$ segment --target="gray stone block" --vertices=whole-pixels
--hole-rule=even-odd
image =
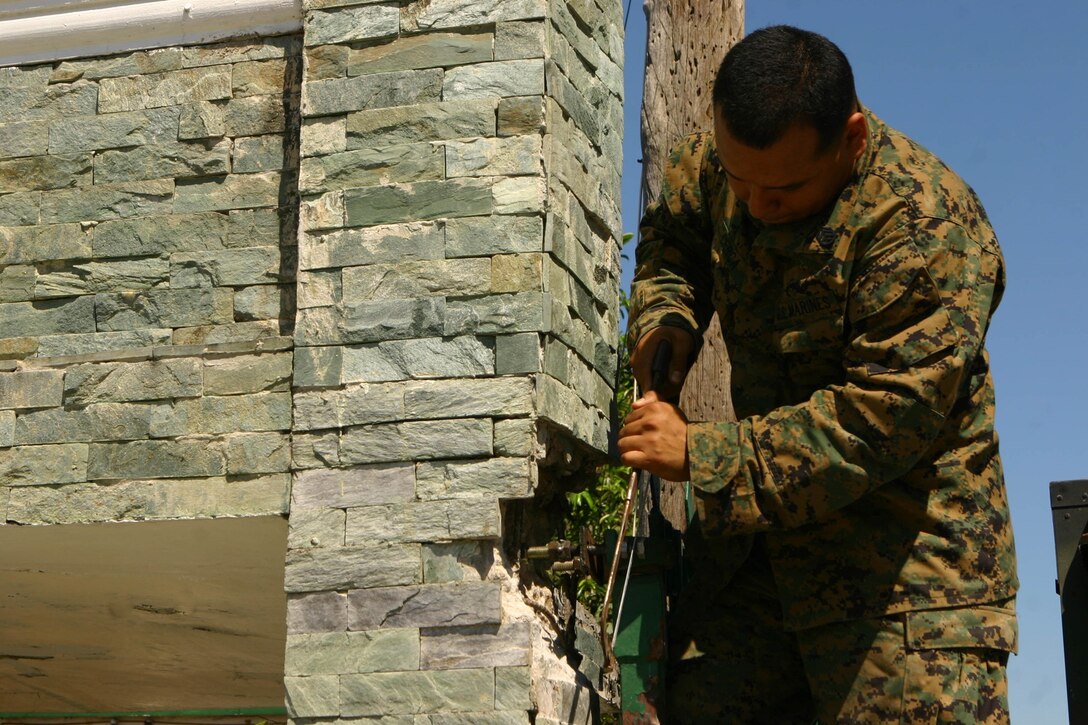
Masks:
[[[312,11],[305,14],[304,41],[307,46],[341,43],[349,41],[371,41],[398,35],[400,28],[400,13],[398,4],[369,4],[338,9],[330,12]]]
[[[236,249],[202,252],[181,252],[170,255],[170,287],[175,289],[228,286],[237,287],[249,285],[269,284],[283,281],[290,273],[284,274],[284,253],[289,255],[291,251],[273,247],[254,247],[245,249]]]
[[[95,303],[93,297],[86,296],[61,300],[0,304],[0,338],[60,334],[95,333]]]
[[[171,360],[157,360],[146,362],[73,366],[66,371],[64,379],[64,399],[67,406],[85,406],[93,403],[110,402],[129,402],[147,400],[161,400],[199,396],[203,389],[201,364],[199,360],[182,358]]]
[[[531,468],[526,457],[496,458],[470,462],[429,462],[417,464],[417,477],[416,492],[420,499],[446,499],[456,497],[489,497],[502,499],[519,498],[531,495],[535,482],[535,468]]]
[[[13,496],[11,514],[17,522],[27,524],[60,524],[142,520],[187,519],[226,516],[263,516],[280,515],[286,512],[287,476],[279,475],[228,481],[222,478],[214,478],[126,481],[107,484],[79,483],[63,486],[39,486],[19,488]]]
[[[358,630],[485,625],[499,625],[501,617],[501,589],[495,582],[418,586],[404,586],[364,589],[348,592],[349,629]]]
[[[309,235],[301,242],[299,251],[300,268],[304,270],[347,267],[388,262],[400,262],[422,259],[438,260],[443,258],[443,252],[446,241],[446,222],[411,222],[406,224],[397,224],[367,228],[355,228],[318,235]]]
[[[504,178],[497,181],[493,188],[494,208],[495,214],[542,214],[546,208],[545,198],[546,196],[543,181],[540,177],[533,176],[528,177]]]
[[[222,125],[220,133],[211,135],[224,135],[232,137],[255,136],[277,133],[282,133],[285,129],[285,119],[284,100],[281,93],[276,94],[236,98],[223,103],[221,113]],[[210,112],[210,119],[214,122],[217,118],[214,112]]]
[[[495,60],[505,60],[543,57],[546,46],[545,33],[546,21],[533,20],[529,21],[501,22],[496,24],[495,37]]]
[[[542,173],[541,158],[541,141],[539,136],[519,136],[502,139],[477,139],[470,141],[451,141],[446,144],[446,176],[450,178],[469,176],[508,176],[538,174]]]
[[[171,331],[167,329],[134,331],[57,335],[43,335],[38,338],[37,356],[42,357],[66,356],[136,349],[169,344],[171,340]]]
[[[420,640],[420,668],[428,670],[526,666],[530,664],[530,627],[528,622],[522,621],[499,625],[482,625],[467,627],[429,629],[422,632]]]
[[[286,591],[292,593],[359,588],[392,587],[416,584],[420,581],[421,571],[420,548],[418,544],[392,544],[385,546],[370,546],[359,548],[289,550],[287,556],[285,578]]]
[[[371,542],[392,542],[397,541],[432,542],[465,539],[494,539],[500,535],[500,519],[497,500],[475,497],[471,499],[451,499],[355,508],[348,511],[345,539],[350,546]]]
[[[288,596],[287,605],[287,631],[289,635],[318,632],[330,632],[347,631],[347,594],[331,591],[308,594],[293,594]]]
[[[232,81],[233,97],[238,98],[259,95],[281,94],[285,92],[287,84],[286,73],[286,61],[282,59],[271,59],[273,60],[254,61],[236,63],[232,67]]]
[[[532,681],[530,667],[501,667],[495,669],[495,689],[496,709],[505,710],[525,710],[534,709],[534,704],[532,700]]]
[[[496,128],[495,113],[497,98],[483,98],[465,101],[448,101],[440,103],[426,103],[374,110],[366,110],[348,115],[346,125],[348,149],[377,147],[408,143],[431,142],[440,140],[494,135]]]
[[[430,715],[428,725],[528,725],[536,722],[526,710],[514,711],[499,711],[495,711],[468,713],[438,713]]]
[[[34,299],[34,289],[36,278],[36,268],[32,265],[12,265],[0,269],[0,303],[19,302],[30,301]]]
[[[530,415],[533,411],[533,380],[527,377],[502,377],[502,378],[438,380],[434,381],[415,381],[408,384],[404,392],[404,415],[410,419],[473,417],[487,416],[494,417],[517,417]]]
[[[506,253],[524,253],[540,251],[543,243],[544,227],[542,219],[537,216],[488,216],[451,219],[446,222],[446,254],[450,257],[473,256],[485,256]]]
[[[495,360],[496,374],[503,375],[538,372],[541,368],[541,353],[542,347],[539,333],[520,333],[511,335],[500,335],[495,338]]]
[[[398,182],[403,183],[444,178],[444,157],[442,147],[430,143],[405,144],[353,151],[316,157],[303,160],[300,173],[300,185],[302,193],[318,193],[334,189],[374,186]]]
[[[326,676],[302,677],[285,677],[284,681],[286,689],[286,703],[289,716],[295,718],[336,717],[341,713],[339,677],[333,675]]]
[[[90,154],[79,153],[30,156],[5,160],[0,160],[0,193],[58,189],[68,187],[90,185],[92,177],[92,166]]]
[[[408,31],[481,25],[512,20],[543,18],[547,15],[547,0],[479,0],[467,3],[462,0],[433,0],[432,2],[409,5],[402,9],[402,27]]]
[[[485,541],[462,541],[449,543],[429,543],[423,545],[423,581],[427,584],[442,584],[460,582],[480,582],[485,580],[495,561],[493,543]]]
[[[150,419],[157,409],[164,404],[155,403],[149,404],[101,403],[73,409],[55,408],[44,410],[22,412],[18,418],[15,429],[15,440],[21,445],[76,442],[135,440],[148,438],[150,434]]]
[[[0,228],[4,225],[33,225],[38,224],[40,220],[41,192],[27,192],[25,193],[13,193],[0,196]]]
[[[151,437],[162,438],[171,438],[185,435],[193,431],[208,434],[222,434],[234,432],[262,432],[291,429],[292,406],[291,397],[288,393],[272,392],[241,396],[206,396],[195,399],[176,401],[171,405],[154,409],[150,422]]]
[[[480,334],[506,334],[535,331],[546,331],[550,326],[550,305],[547,296],[541,293],[525,293],[493,295],[476,298],[450,301],[446,304],[444,334],[449,335]]]
[[[216,476],[225,474],[225,456],[220,443],[200,438],[191,438],[166,441],[154,440],[117,443],[91,443],[86,474],[90,480],[101,480],[147,478],[179,478],[199,476]]]
[[[148,256],[175,253],[258,247],[278,247],[280,243],[279,221],[275,209],[252,209],[195,214],[176,214],[103,222],[94,228],[93,253],[96,258]]]
[[[264,320],[277,320],[286,315],[294,306],[294,296],[297,292],[291,285],[274,285],[262,284],[236,290],[234,296],[234,319],[240,322]]]
[[[290,517],[290,527],[287,546],[291,549],[322,548],[342,548],[345,544],[345,511],[341,509],[320,508],[293,510]],[[311,674],[299,672],[298,674]]]
[[[259,355],[236,356],[209,359],[204,362],[204,394],[209,395],[234,395],[259,392],[286,391],[290,389],[292,358],[291,352]]]
[[[314,508],[349,508],[411,501],[415,495],[414,465],[410,463],[396,463],[340,469],[318,469],[296,472],[292,489],[292,508],[301,511]]]
[[[0,124],[0,136],[6,140],[0,151],[0,158],[11,158],[37,155],[46,153],[48,145],[48,124],[32,121]]]
[[[338,387],[341,383],[344,347],[338,346],[327,347],[300,347],[294,351],[293,384],[298,389]]]
[[[178,136],[180,109],[174,107],[124,113],[114,113],[102,115],[75,115],[61,114],[50,124],[49,137],[49,151],[54,154],[107,149],[114,149],[176,141]]]
[[[300,145],[302,158],[306,158],[326,154],[341,152],[347,150],[347,121],[345,117],[318,117],[311,119],[305,119],[302,124]]]
[[[537,292],[544,289],[543,278],[543,256],[538,253],[495,255],[491,261],[491,291],[500,293],[509,292]]]
[[[44,88],[27,87],[4,89],[4,103],[0,108],[0,123],[34,120],[50,121],[77,116],[89,116],[96,113],[98,97],[98,84],[82,82],[51,85]]]
[[[537,95],[542,95],[545,91],[544,80],[544,61],[540,59],[526,59],[522,60],[498,61],[458,67],[446,71],[442,89],[442,98],[448,100],[460,100],[495,96],[499,97]]]
[[[458,337],[453,339],[429,338],[385,342],[358,347],[343,347],[343,382],[377,382],[424,378],[473,377],[495,374],[495,354],[491,347],[475,337]]]
[[[342,272],[342,289],[343,301],[350,305],[370,300],[389,299],[406,299],[439,295],[454,296],[464,296],[484,294],[490,290],[491,262],[485,258],[476,258],[380,264],[346,268]]]
[[[428,33],[423,35],[402,37],[392,42],[351,50],[347,70],[348,75],[353,75],[435,67],[447,67],[493,60],[493,37],[491,33]]]
[[[191,289],[156,289],[137,292],[133,294],[100,294],[88,299],[93,305],[98,328],[102,331],[131,330],[150,327],[186,327],[204,325],[221,325],[233,321],[233,293],[228,289],[195,288]],[[73,330],[80,333],[87,330]]]
[[[295,34],[275,37],[265,37],[256,42],[240,42],[236,40],[229,40],[216,44],[186,46],[178,49],[181,67],[195,67],[211,65],[221,65],[299,55],[301,42]]]
[[[221,175],[231,171],[231,148],[229,139],[220,139],[206,143],[181,142],[167,145],[140,146],[129,149],[101,151],[95,157],[94,174],[95,184],[167,178],[182,178]]]
[[[442,94],[442,79],[443,73],[441,69],[426,69],[402,71],[316,81],[306,84],[303,89],[302,104],[303,115],[307,117],[331,115],[361,110],[440,101]]]
[[[498,109],[498,120],[497,131],[499,136],[513,136],[543,133],[546,129],[544,108],[544,104],[541,97],[537,96],[507,97],[499,100]]]
[[[87,481],[88,466],[88,445],[80,443],[69,444],[22,446],[0,450],[0,486],[36,486]]]
[[[46,64],[35,66],[13,66],[0,68],[0,88],[6,89],[23,88],[44,88],[50,80],[52,65]]]
[[[340,311],[335,312],[328,308],[304,309],[299,311],[296,340],[299,345],[346,344],[375,342],[383,340],[439,336],[443,334],[443,322],[445,315],[445,299],[431,298],[378,300],[344,305]]]
[[[453,179],[438,181],[424,181],[396,186],[372,187],[345,191],[346,222],[347,226],[367,226],[417,220],[426,220],[450,217],[473,216],[490,214],[494,208],[491,179]]]
[[[383,424],[359,427],[344,432],[340,446],[340,458],[346,464],[489,456],[492,452],[492,425],[490,420],[444,420]]]
[[[205,181],[188,181],[177,184],[174,197],[174,210],[180,213],[260,207],[276,207],[279,203],[281,177],[275,171],[257,174],[237,174]]]
[[[407,713],[470,712],[493,710],[494,698],[493,670],[489,669],[465,670],[374,673],[341,676],[341,716],[395,715]]]
[[[226,135],[225,117],[226,113],[226,103],[197,102],[180,107],[178,135],[178,140],[196,140],[222,137]]]
[[[303,675],[350,674],[374,672],[412,671],[420,669],[420,632],[415,629],[392,629],[382,631],[321,633],[289,635],[287,639],[285,670],[287,675]]]
[[[182,327],[174,330],[173,337],[174,343],[179,346],[194,345],[198,346],[240,343],[248,344],[270,338],[277,338],[281,335],[280,323],[276,320],[246,322],[205,324],[200,326]]]
[[[231,98],[232,92],[230,68],[212,67],[137,75],[120,78],[104,78],[99,83],[99,112],[103,114],[178,105],[189,102]]]
[[[33,408],[48,408],[62,405],[64,371],[46,370],[24,370],[0,374],[0,410],[21,410]]]
[[[0,448],[8,448],[14,445],[15,438],[16,416],[15,411],[11,410],[0,411]],[[0,515],[0,522],[7,519]]]
[[[226,472],[230,475],[246,475],[287,472],[290,467],[290,441],[285,434],[268,432],[270,433],[240,433],[228,435],[226,439]]]
[[[500,456],[530,456],[537,444],[536,423],[531,419],[510,419],[495,421],[494,435],[495,455]]]
[[[283,169],[285,152],[283,135],[278,134],[265,135],[235,139],[233,151],[233,166],[232,170],[236,173],[256,173]]]
[[[47,224],[70,222],[110,220],[135,216],[147,216],[162,213],[168,213],[173,202],[175,189],[173,179],[98,185],[50,191],[42,196],[41,221]]]

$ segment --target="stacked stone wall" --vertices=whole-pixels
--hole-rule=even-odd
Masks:
[[[34,524],[285,513],[289,488],[295,233],[292,194],[297,156],[285,142],[301,50],[298,38],[285,38],[140,52],[114,57],[0,70],[0,436],[0,518],[11,523]]]
[[[288,514],[286,684],[290,717],[308,723],[360,718],[389,725],[490,725],[590,721],[595,683],[576,671],[571,605],[520,558],[523,547],[561,533],[554,515],[563,490],[584,484],[606,447],[616,361],[622,37],[619,0],[314,0],[305,3],[302,36],[158,50],[0,71],[0,334],[0,516],[11,524]]]

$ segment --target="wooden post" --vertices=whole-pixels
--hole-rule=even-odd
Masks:
[[[712,129],[711,91],[716,72],[725,53],[743,34],[744,0],[644,0],[647,19],[647,49],[641,120],[643,158],[642,200],[644,206],[660,192],[663,163],[672,146],[688,133]],[[735,420],[729,390],[729,363],[716,314],[705,336],[701,353],[688,375],[681,397],[681,406],[690,421]],[[666,486],[662,492],[662,510],[667,520],[680,531],[687,528],[683,492],[680,486]]]

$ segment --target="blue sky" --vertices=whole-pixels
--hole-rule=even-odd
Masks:
[[[852,61],[861,100],[884,120],[935,152],[975,188],[989,212],[1007,260],[1008,288],[990,329],[988,344],[996,385],[999,433],[1017,543],[1020,573],[1020,653],[1009,665],[1012,722],[1046,725],[1068,723],[1059,602],[1054,589],[1056,570],[1048,482],[1088,477],[1088,337],[1085,333],[1088,211],[1083,186],[1088,163],[1088,49],[1088,4],[1082,0],[1039,0],[1028,4],[1006,0],[916,0],[910,3],[881,0],[747,0],[745,31],[783,22],[819,32],[836,42]],[[645,20],[640,1],[634,0],[627,29],[623,211],[624,229],[636,231],[639,173],[639,112],[645,48]],[[626,260],[622,284],[629,289],[632,264]]]

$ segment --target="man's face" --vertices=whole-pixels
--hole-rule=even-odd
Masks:
[[[762,150],[744,145],[732,137],[720,112],[715,111],[715,136],[719,159],[727,175],[730,188],[754,218],[766,224],[781,224],[801,220],[821,210],[837,197],[850,179],[855,162],[864,151],[867,138],[867,127],[862,113],[855,113],[848,120],[841,137],[820,153],[817,130],[803,123],[793,126],[777,141]]]

